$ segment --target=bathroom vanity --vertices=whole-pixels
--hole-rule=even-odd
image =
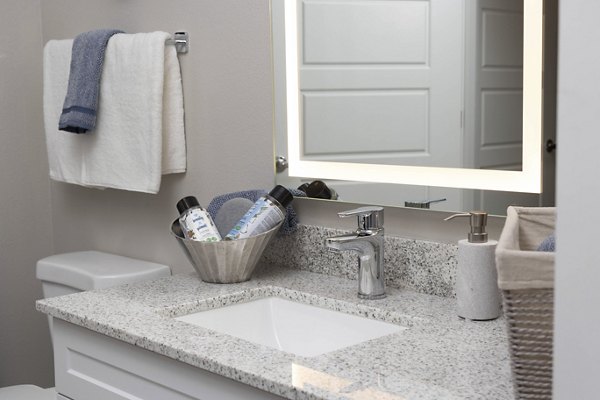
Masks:
[[[358,300],[356,281],[327,275],[269,266],[247,283],[224,285],[203,283],[195,274],[185,274],[142,283],[37,301],[37,309],[54,317],[56,390],[66,398],[75,400],[152,399],[404,399],[513,399],[505,321],[472,322],[456,318],[454,299],[417,293],[407,289],[387,288],[387,298],[379,300]],[[391,333],[368,340],[360,339],[354,344],[343,344],[346,335],[341,334],[338,349],[318,351],[316,355],[300,355],[278,349],[269,344],[260,344],[214,330],[181,320],[181,316],[271,297],[366,318],[398,327]],[[325,335],[326,324],[313,324],[308,329]],[[238,322],[243,327],[262,323],[254,318],[245,321],[242,316]],[[308,336],[291,338],[310,348]]]

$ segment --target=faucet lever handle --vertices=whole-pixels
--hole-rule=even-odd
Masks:
[[[342,218],[353,216],[357,216],[358,229],[360,230],[383,229],[384,215],[384,211],[383,207],[377,206],[367,206],[358,208],[341,212],[338,213],[338,216]]]

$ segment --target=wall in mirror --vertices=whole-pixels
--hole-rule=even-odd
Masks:
[[[294,7],[298,105],[301,160],[335,163],[417,166],[472,170],[523,171],[523,132],[524,0],[393,0],[384,2],[359,0],[272,0],[274,73],[275,77],[275,155],[287,157],[290,131],[287,122],[290,80],[286,76],[286,44],[285,7]],[[406,205],[453,211],[483,209],[494,214],[504,214],[508,205],[552,205],[553,195],[382,183],[368,177],[359,181],[323,179],[327,174],[289,177],[288,170],[280,167],[276,176],[277,183],[295,187],[321,178],[343,201],[400,206]],[[545,193],[554,192],[551,182],[546,182]],[[549,128],[543,135],[554,137]],[[553,45],[547,36],[546,46]]]

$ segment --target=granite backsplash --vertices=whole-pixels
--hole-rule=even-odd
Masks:
[[[398,288],[408,288],[421,293],[454,298],[458,246],[450,244],[408,239],[386,235],[385,240],[384,256],[386,285]],[[325,238],[349,232],[319,226],[299,225],[297,231],[289,236],[278,235],[264,252],[263,261],[274,266],[281,265],[285,267],[357,280],[357,254],[350,252],[337,253],[328,250],[324,244]]]

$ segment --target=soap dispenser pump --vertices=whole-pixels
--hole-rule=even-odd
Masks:
[[[447,221],[457,217],[470,217],[470,231],[467,239],[459,240],[458,245],[458,263],[456,283],[457,313],[459,317],[472,320],[490,320],[498,318],[500,314],[500,295],[497,280],[497,273],[495,263],[495,252],[497,241],[488,239],[486,228],[488,213],[481,211],[474,211],[469,213],[455,214],[445,219]]]

